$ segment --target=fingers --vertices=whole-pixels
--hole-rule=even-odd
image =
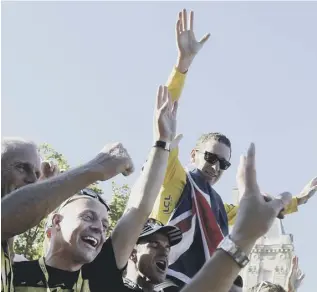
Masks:
[[[170,94],[167,86],[163,86],[161,85],[158,90],[157,97],[157,110],[163,112],[167,112],[171,113],[173,109],[174,110],[177,112],[177,104],[175,109],[175,104],[173,107],[171,96]]]
[[[194,12],[192,11],[190,11],[189,19],[190,25],[190,30],[193,31],[194,29]]]
[[[156,109],[158,110],[162,107],[163,101],[162,103],[162,98],[163,86],[159,86],[158,90],[157,91],[156,105]]]
[[[316,187],[315,186],[317,187],[317,177],[316,177],[312,179],[309,184],[311,188],[312,187]]]
[[[190,11],[189,18],[189,28],[188,25],[188,20],[187,11],[188,10],[184,9],[178,14],[178,20],[176,26],[176,31],[177,35],[181,33],[182,32],[189,30],[193,31],[194,27],[194,12],[192,11]]]
[[[281,211],[284,208],[290,203],[292,199],[292,195],[288,192],[283,192],[285,193],[280,194],[277,198],[272,200],[273,201],[268,202],[268,203],[272,208],[275,214],[276,217]]]
[[[56,175],[60,172],[58,167],[54,162],[50,161],[45,161],[41,163],[41,170],[42,178],[49,178]]]
[[[246,157],[243,155],[241,155],[237,173],[237,177],[236,177],[238,189],[240,194],[244,194],[245,186],[245,167]]]
[[[177,148],[179,144],[183,137],[183,136],[182,134],[178,134],[174,139],[171,144],[170,146],[170,150]]]
[[[170,110],[171,110],[170,93],[169,95],[168,88],[166,86],[162,86],[162,91],[161,95],[162,105],[160,109],[162,112],[166,112]]]
[[[269,202],[273,200],[274,198],[271,196],[262,194],[265,201],[265,202]],[[280,219],[284,219],[284,217],[285,217],[283,213],[284,209],[284,208],[278,213],[277,218]]]
[[[132,164],[132,166],[128,168],[124,171],[123,170],[122,175],[127,176],[131,175],[134,171],[134,167]]]
[[[246,157],[242,156],[240,158],[240,162],[237,175],[237,183],[239,190],[240,194],[244,194],[246,190],[250,190],[249,191],[245,193],[251,195],[259,193],[259,189],[257,183],[256,177],[255,160],[255,146],[252,142],[251,144]]]
[[[312,187],[308,192],[308,196],[307,194],[308,199],[312,197],[316,192],[317,190],[317,186]]]
[[[178,101],[176,101],[173,103],[172,110],[172,116],[175,120],[177,116],[178,106]]]
[[[254,143],[251,143],[251,144],[249,147],[246,158],[245,167],[245,184],[247,189],[254,190],[258,188],[257,185],[256,175],[255,160],[255,147]]]
[[[51,169],[50,163],[47,161],[43,161],[41,164],[41,173],[45,175],[44,176],[50,172],[50,167]]]
[[[186,31],[187,29],[187,13],[186,9],[183,9],[182,13],[182,17],[183,31]]]
[[[176,31],[175,32],[177,40],[179,40],[179,37],[182,31],[182,23],[180,19],[178,19],[176,25],[176,29],[175,27]]]
[[[210,33],[209,33],[205,35],[204,35],[200,41],[198,42],[202,45],[204,45],[209,38],[210,37]]]
[[[301,272],[300,271],[300,275],[298,279],[300,281],[301,281],[305,278],[305,274]]]

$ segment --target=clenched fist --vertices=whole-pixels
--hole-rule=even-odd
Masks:
[[[89,169],[96,174],[98,180],[103,181],[110,179],[115,176],[121,173],[126,176],[130,175],[134,170],[134,168],[132,160],[126,149],[125,149],[121,143],[114,143],[112,144],[107,144],[95,158],[88,163]]]
[[[48,179],[59,174],[60,172],[58,165],[55,164],[51,161],[43,161],[41,164],[41,175],[39,179],[40,180]]]

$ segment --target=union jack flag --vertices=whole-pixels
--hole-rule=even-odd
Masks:
[[[228,222],[225,210],[221,197],[211,188],[209,184],[203,180],[198,170],[187,172],[187,182],[179,202],[170,219],[167,225],[174,225],[180,228],[183,233],[183,240],[178,244],[172,247],[170,255],[170,260],[169,264],[168,277],[180,286],[187,284],[202,267],[215,251],[218,245],[221,241],[228,233]]]

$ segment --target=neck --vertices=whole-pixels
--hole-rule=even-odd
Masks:
[[[154,290],[154,284],[149,281],[151,280],[148,279],[143,275],[139,272],[137,270],[135,266],[135,264],[133,264],[133,268],[130,262],[128,265],[128,266],[126,278],[132,281],[140,286],[144,292],[153,292]]]
[[[51,267],[56,268],[58,269],[72,272],[80,270],[83,265],[83,264],[77,262],[72,259],[69,253],[64,250],[60,249],[59,250],[55,250],[52,248],[50,248],[45,258],[45,264]]]

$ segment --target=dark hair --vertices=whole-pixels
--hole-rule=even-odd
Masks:
[[[260,288],[259,292],[263,291],[268,292],[286,292],[286,290],[281,286],[277,284],[274,284],[270,282],[265,281],[261,281],[263,282],[259,283],[255,286],[250,289],[249,292],[257,292],[259,288]]]
[[[222,143],[228,147],[229,147],[230,151],[230,156],[231,154],[231,143],[229,139],[223,134],[216,132],[212,132],[210,133],[204,134],[200,136],[196,143],[196,148],[199,148],[201,145],[202,144],[212,139],[213,139],[221,143]]]

